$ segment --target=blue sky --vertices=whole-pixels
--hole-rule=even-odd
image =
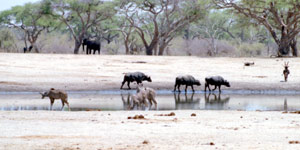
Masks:
[[[22,5],[29,2],[36,2],[40,0],[1,0],[0,9],[0,11],[6,10],[11,8],[12,6],[21,5]]]

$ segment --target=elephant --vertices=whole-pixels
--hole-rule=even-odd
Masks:
[[[93,53],[94,55],[97,50],[99,55],[100,54],[101,44],[100,42],[95,41],[87,39],[83,39],[83,44],[82,42],[83,48],[83,50],[84,52],[84,48],[85,44],[87,48],[86,49],[86,53],[87,55],[92,53],[91,52],[93,49],[94,51]]]

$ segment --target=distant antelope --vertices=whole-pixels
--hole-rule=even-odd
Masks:
[[[283,73],[285,82],[287,82],[288,76],[290,73],[289,68],[288,70],[289,65],[288,67],[289,62],[284,62],[284,68]]]
[[[68,96],[67,93],[61,90],[57,90],[53,88],[52,88],[48,91],[43,93],[39,93],[42,95],[42,99],[44,99],[44,97],[49,97],[50,99],[50,104],[51,102],[50,109],[51,111],[52,109],[53,104],[56,98],[57,99],[61,99],[62,104],[62,108],[61,109],[63,110],[65,102],[67,105],[70,112],[70,108],[67,98],[68,100]]]

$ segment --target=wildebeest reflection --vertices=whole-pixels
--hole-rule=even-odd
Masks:
[[[131,104],[130,105],[130,100],[131,94],[129,93],[127,94],[121,94],[121,98],[123,103],[123,110],[130,110]]]
[[[207,96],[206,92],[204,96],[205,98],[205,109],[214,110],[220,110],[227,109],[225,108],[227,103],[229,102],[230,98],[231,97],[227,97],[223,99],[221,98],[221,94],[219,93],[217,97],[217,95],[213,93],[209,93]]]
[[[193,109],[200,109],[200,98],[195,98],[194,100],[194,93],[190,94],[185,93],[183,99],[180,95],[182,94],[178,93],[174,93],[175,104],[176,110]],[[191,95],[190,97],[187,95]]]

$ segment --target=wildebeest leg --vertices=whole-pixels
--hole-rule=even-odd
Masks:
[[[54,99],[50,98],[50,110],[52,110],[53,102],[54,104]]]
[[[192,84],[191,86],[193,93],[195,92]]]
[[[182,92],[180,90],[180,84],[176,87],[178,88],[178,92]]]
[[[149,110],[151,110],[152,104],[152,99],[148,99],[149,103]]]
[[[216,84],[215,87],[213,90],[214,92],[216,90],[217,86]]]
[[[64,102],[65,101],[61,100],[62,106],[61,110],[63,110],[64,106]]]
[[[127,85],[129,89],[131,89],[130,86],[130,81],[127,81]]]
[[[178,84],[175,84],[173,92],[174,91],[175,93],[177,85]]]
[[[155,105],[155,110],[157,110],[157,102],[154,97],[153,99],[152,97],[152,100]]]
[[[147,103],[146,99],[143,99],[143,104],[144,102],[145,107],[148,107],[148,103]]]
[[[221,88],[220,90],[221,85],[218,86],[219,90],[219,93],[221,93]]]
[[[126,82],[125,79],[124,79],[120,88],[121,90],[123,87],[123,86],[125,83]]]
[[[186,93],[187,91],[187,89],[188,85],[186,85],[185,90]]]
[[[68,109],[70,112],[71,110],[69,104],[67,100],[65,100],[66,105],[67,103]]]
[[[210,92],[211,90],[209,84],[207,84],[207,86],[209,90]]]

